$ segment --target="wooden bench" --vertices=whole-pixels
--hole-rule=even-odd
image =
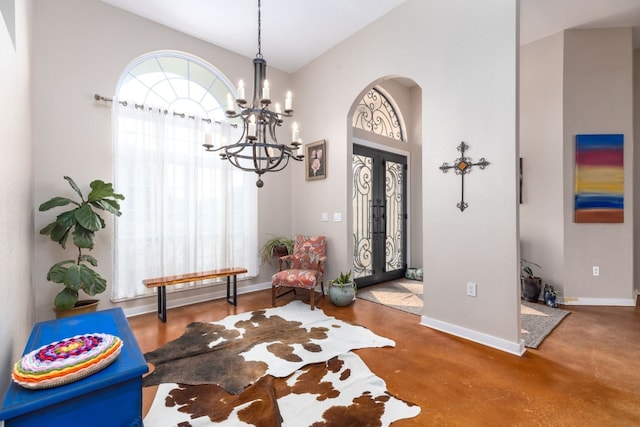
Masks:
[[[143,280],[143,284],[148,288],[152,288],[157,287],[158,317],[162,322],[166,323],[166,286],[178,284],[217,278],[223,277],[227,277],[227,294],[226,298],[228,303],[235,306],[237,303],[237,274],[247,273],[247,269],[240,267],[233,267],[209,271],[171,276],[161,277]],[[230,280],[232,275],[233,277],[233,297],[230,292],[231,287]]]

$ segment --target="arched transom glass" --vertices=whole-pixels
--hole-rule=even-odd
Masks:
[[[352,126],[367,131],[390,138],[401,141],[405,141],[405,134],[397,112],[390,100],[379,90],[375,88],[371,88],[365,95],[359,103],[353,116]]]
[[[121,77],[117,91],[119,99],[127,99],[142,103],[146,106],[166,108],[176,112],[195,115],[217,121],[225,120],[224,107],[228,93],[232,93],[232,86],[220,77],[221,73],[216,74],[211,69],[211,65],[205,64],[192,56],[183,55],[177,52],[162,52],[143,56],[135,63],[130,66],[128,72]]]

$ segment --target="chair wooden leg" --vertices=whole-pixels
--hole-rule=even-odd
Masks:
[[[272,307],[275,307],[276,305],[276,286],[272,285]]]
[[[310,297],[309,295],[310,301],[310,306],[311,310],[314,310],[315,308],[315,288],[311,288],[309,289],[310,293]]]

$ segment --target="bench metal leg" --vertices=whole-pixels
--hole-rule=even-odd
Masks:
[[[164,323],[166,323],[167,312],[166,307],[166,287],[164,286],[157,287],[158,318]]]
[[[237,276],[233,274],[233,296],[231,299],[230,290],[230,280],[231,280],[230,276],[227,276],[227,302],[235,306],[237,305]]]

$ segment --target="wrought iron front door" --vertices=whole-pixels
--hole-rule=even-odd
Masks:
[[[406,200],[407,157],[358,145],[354,145],[352,162],[353,172],[353,241],[354,255],[353,276],[359,288],[402,277],[406,269],[406,231],[407,227]]]

